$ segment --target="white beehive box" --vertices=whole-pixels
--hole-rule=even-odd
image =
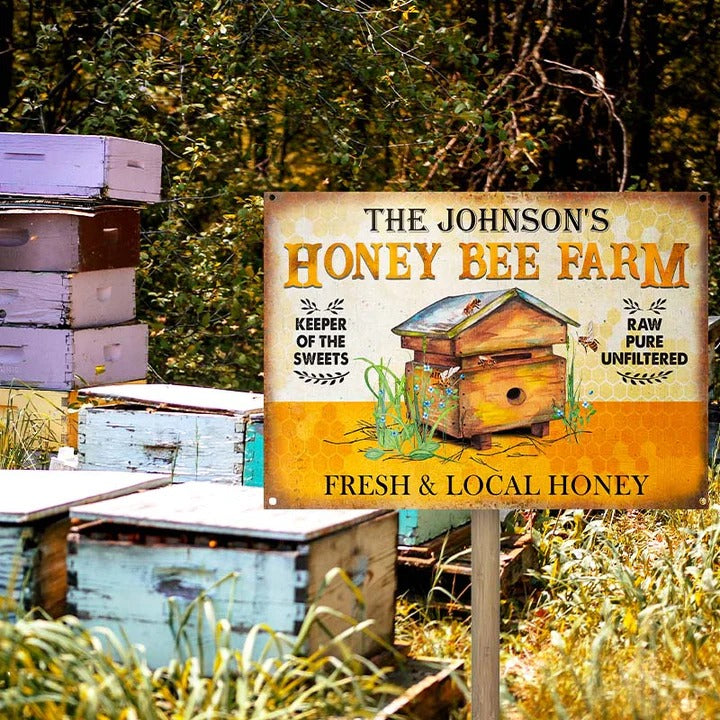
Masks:
[[[117,324],[132,320],[135,316],[135,269],[130,267],[110,270],[100,270],[80,273],[0,271],[0,320],[6,325],[13,324],[81,328]]]
[[[0,202],[0,269],[16,271],[63,271],[74,272],[133,267],[139,265],[140,239],[140,219],[138,209],[126,207],[96,207],[82,211],[64,208],[49,208],[43,203],[29,209],[10,202]]]
[[[64,613],[67,587],[66,557],[67,535],[70,527],[69,506],[115,497],[143,489],[159,487],[169,482],[169,477],[157,474],[130,474],[117,472],[98,472],[11,470],[0,470],[0,487],[4,488],[0,501],[0,596],[18,605],[21,612],[39,606],[55,617]]]
[[[106,136],[14,133],[1,133],[0,138],[0,193],[16,196],[20,195],[123,200],[146,203],[160,201],[162,151],[159,145]]]
[[[146,376],[148,352],[148,327],[144,324],[131,324],[96,328],[70,329],[41,328],[22,326],[0,326],[0,385],[26,385],[41,389],[65,390],[110,382],[122,382],[141,379]]]
[[[231,573],[237,573],[234,590],[229,580],[214,587],[211,593],[218,615],[223,617],[233,597],[231,608],[234,646],[241,647],[251,626],[267,622],[274,630],[295,635],[328,570],[342,566],[362,592],[367,604],[361,616],[375,619],[374,632],[389,642],[393,637],[397,514],[382,511],[322,510],[264,510],[262,489],[221,484],[189,482],[131,497],[73,508],[70,515],[88,524],[77,526],[70,539],[68,603],[79,618],[118,629],[122,627],[132,642],[144,644],[150,667],[165,665],[175,654],[175,640],[169,626],[168,598],[175,597],[182,611],[191,600]],[[322,603],[356,618],[362,613],[355,596],[339,577],[333,580],[321,598]],[[353,641],[355,649],[368,654],[377,648],[376,643],[364,635]],[[319,630],[310,636],[309,651],[315,649],[326,639]],[[338,624],[325,617],[334,633],[339,630]]]
[[[89,469],[122,469],[132,471],[170,472],[175,482],[194,480],[242,484],[245,467],[245,445],[247,428],[263,407],[263,396],[259,394],[179,385],[149,384],[129,386],[105,386],[83,390],[80,395],[85,401],[102,400],[107,404],[94,407],[87,405],[80,410],[78,421],[78,449],[80,466]]]

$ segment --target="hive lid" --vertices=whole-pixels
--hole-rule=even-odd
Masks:
[[[102,520],[139,527],[220,534],[260,539],[309,541],[387,512],[382,510],[279,510],[263,508],[263,488],[204,482],[187,482],[166,487],[137,495],[94,503],[72,508],[71,516],[86,521]]]
[[[392,330],[395,334],[410,336],[424,336],[451,339],[467,328],[475,324],[516,297],[543,312],[565,323],[578,327],[578,323],[534,296],[517,288],[505,290],[482,292],[446,297],[424,308]],[[471,312],[469,303],[473,303]]]
[[[192,386],[165,384],[137,384],[133,385],[119,384],[86,388],[79,392],[79,397],[90,398],[94,397],[124,401],[130,401],[150,406],[159,407],[221,411],[245,414],[251,412],[260,412],[263,408],[263,395],[259,393],[243,392]]]
[[[170,482],[170,476],[165,474],[98,471],[0,470],[0,523],[23,523],[67,513],[71,506],[113,498],[143,489],[157,488]]]

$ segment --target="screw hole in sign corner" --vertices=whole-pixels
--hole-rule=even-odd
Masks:
[[[268,500],[268,504],[271,506],[276,506],[278,501],[276,497],[269,497]]]

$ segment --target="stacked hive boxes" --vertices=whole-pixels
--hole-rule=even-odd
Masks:
[[[139,205],[160,200],[161,148],[156,145],[112,137],[0,133],[0,353],[0,405],[22,407],[30,401],[42,409],[56,409],[55,441],[59,444],[72,443],[72,431],[63,423],[64,411],[79,387],[144,380],[147,368],[148,326],[135,322],[135,268],[139,261],[140,226]]]

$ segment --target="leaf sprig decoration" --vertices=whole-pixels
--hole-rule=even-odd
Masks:
[[[635,385],[642,385],[662,382],[672,374],[673,370],[665,370],[654,373],[634,373],[617,371],[617,374],[622,378],[623,382]]]
[[[339,313],[343,308],[344,298],[337,298],[331,302],[326,306],[326,311],[331,313],[335,315],[339,314]]]
[[[625,305],[625,309],[628,310],[631,315],[637,312],[643,311],[639,304],[635,301],[629,298],[623,298],[623,304]]]
[[[320,309],[316,303],[304,297],[301,301],[301,306],[307,313],[309,315],[315,312],[320,312]]]
[[[660,298],[652,302],[648,309],[649,312],[653,312],[654,314],[659,315],[666,309],[666,298]]]
[[[294,370],[295,374],[299,376],[304,382],[309,383],[327,385],[333,385],[337,383],[342,383],[349,372],[331,374],[327,373],[311,373],[304,371]]]

